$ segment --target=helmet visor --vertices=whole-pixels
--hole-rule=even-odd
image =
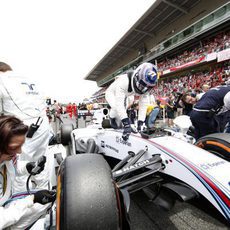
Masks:
[[[148,87],[146,83],[142,80],[137,81],[137,80],[133,83],[135,83],[135,85],[139,92],[143,94],[150,90],[152,87]]]

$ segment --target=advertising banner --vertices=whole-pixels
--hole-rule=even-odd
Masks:
[[[219,52],[218,51],[217,58],[218,63],[219,62],[223,61],[228,60],[230,59],[230,47],[229,49],[223,50]]]

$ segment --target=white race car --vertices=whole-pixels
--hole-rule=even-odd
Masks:
[[[230,224],[230,155],[230,135],[221,133],[209,135],[200,139],[194,145],[172,135],[166,130],[159,129],[150,135],[146,133],[132,133],[127,141],[122,140],[122,130],[106,129],[94,124],[82,129],[73,129],[68,125],[62,127],[61,134],[62,143],[69,146],[68,155],[61,164],[58,176],[57,185],[57,229],[129,229],[129,223],[127,215],[129,208],[129,194],[142,189],[159,205],[168,209],[174,204],[175,200],[188,201],[202,196],[210,202]]]

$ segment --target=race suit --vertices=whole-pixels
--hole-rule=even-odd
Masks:
[[[25,166],[27,162],[21,161],[17,162],[10,161],[6,161],[0,164],[0,170],[1,174],[0,181],[0,229],[10,229],[14,230],[21,229],[25,229],[30,226],[42,216],[46,213],[47,209],[51,204],[42,205],[38,203],[34,204],[33,200],[33,196],[29,195],[24,191],[24,193],[12,195],[12,185],[16,176],[21,174],[29,176]]]
[[[128,117],[127,114],[126,110],[128,105],[127,100],[127,98],[131,96],[138,95],[140,96],[139,101],[138,120],[143,121],[145,121],[146,115],[146,110],[147,106],[149,103],[149,96],[146,92],[146,94],[141,94],[141,95],[136,93],[132,90],[129,90],[129,85],[130,83],[127,74],[123,74],[123,75],[118,76],[116,80],[110,85],[106,91],[105,96],[105,97],[107,101],[111,107],[110,112],[110,117],[113,118],[118,118],[121,120]]]
[[[18,160],[31,161],[36,161],[42,156],[46,153],[48,145],[50,133],[50,127],[46,113],[46,100],[37,89],[34,82],[29,82],[27,79],[20,76],[11,71],[8,71],[4,73],[0,72],[0,113],[6,115],[13,115],[22,120],[25,124],[29,126],[33,123],[35,124],[39,117],[42,122],[37,130],[34,134],[32,138],[27,138],[22,148],[22,152]],[[36,183],[41,188],[47,188],[47,184],[48,172],[46,168],[43,172],[35,177]],[[21,177],[16,177],[14,183],[13,188],[16,192],[25,191],[25,186],[26,178]]]

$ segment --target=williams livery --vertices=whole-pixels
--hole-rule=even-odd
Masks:
[[[201,148],[201,142],[197,142],[200,147],[168,134],[169,132],[162,130],[151,135],[143,135],[140,133],[132,133],[127,141],[122,140],[122,130],[106,129],[100,126],[90,125],[86,128],[82,129],[76,129],[72,131],[69,139],[71,148],[70,154],[76,157],[81,156],[81,164],[88,168],[92,161],[91,156],[106,159],[106,163],[110,164],[110,168],[107,173],[113,182],[114,192],[118,203],[121,202],[117,207],[111,206],[119,213],[115,216],[118,218],[118,228],[127,228],[128,222],[126,217],[129,207],[129,194],[141,189],[144,191],[148,190],[153,200],[165,208],[170,208],[173,200],[187,201],[198,198],[202,196],[207,200],[221,213],[228,223],[230,223],[230,164],[228,155],[230,152],[230,139],[229,134],[219,134],[212,136],[206,138],[206,143],[210,138],[213,144],[209,146],[209,152],[205,149]],[[102,199],[102,197],[96,195],[94,199]],[[99,176],[96,171],[94,177],[98,179]],[[63,126],[62,134],[66,132]],[[107,192],[105,187],[103,193]],[[97,164],[96,160],[93,164]],[[90,189],[90,184],[87,188]],[[164,200],[165,196],[168,199]],[[86,162],[83,158],[87,159]]]

